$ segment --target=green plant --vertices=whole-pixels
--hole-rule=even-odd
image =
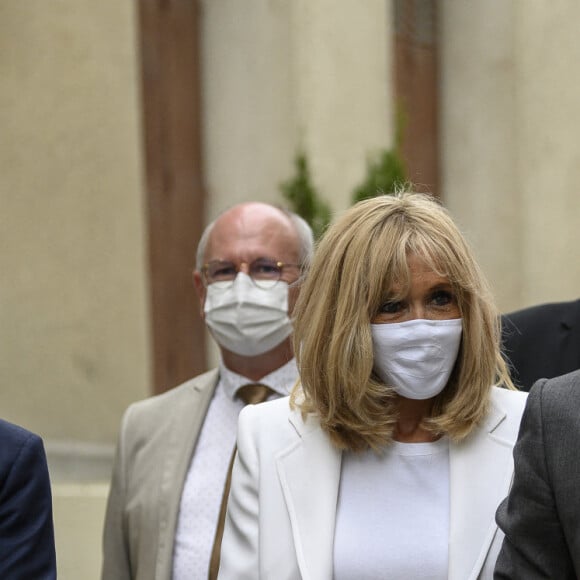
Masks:
[[[324,231],[329,223],[331,218],[331,210],[327,203],[321,200],[318,192],[312,182],[308,162],[305,153],[301,151],[296,156],[294,161],[295,175],[279,185],[283,196],[290,205],[292,210],[306,220],[312,228],[316,240]]]
[[[401,144],[407,119],[403,104],[399,103],[396,109],[395,123],[394,146],[390,149],[384,149],[367,159],[367,172],[364,182],[353,191],[352,200],[353,204],[363,200],[383,194],[391,194],[407,185],[406,170],[401,154]]]
[[[404,164],[401,158],[397,147],[382,151],[367,160],[367,172],[364,182],[354,190],[352,198],[353,204],[365,199],[373,197],[385,193],[389,194],[394,192],[405,184],[406,180],[406,173]]]

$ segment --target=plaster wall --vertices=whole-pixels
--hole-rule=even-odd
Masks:
[[[441,4],[442,173],[445,203],[465,229],[491,282],[501,310],[508,311],[543,302],[576,299],[580,294],[580,270],[574,263],[576,248],[580,247],[580,201],[577,191],[580,174],[580,141],[576,133],[580,122],[580,84],[573,73],[580,63],[580,44],[575,25],[580,15],[580,7],[575,1],[561,0],[554,3],[493,0],[446,1]]]
[[[84,444],[102,446],[105,454],[116,438],[121,413],[130,402],[149,393],[149,358],[145,271],[145,241],[142,191],[134,3],[127,1],[52,0],[11,0],[0,3],[0,220],[0,269],[3,273],[0,295],[0,382],[2,386],[2,416],[42,434],[49,448],[54,444],[67,457],[68,443],[78,451]]]
[[[349,207],[351,191],[363,178],[367,155],[391,144],[392,122],[392,48],[390,44],[391,1],[367,0],[363,11],[358,1],[304,0],[287,1],[281,0],[203,0],[202,7],[205,175],[209,195],[207,222],[228,206],[249,199],[283,202],[278,185],[293,174],[293,158],[300,147],[307,153],[315,185],[335,210]]]
[[[345,0],[338,3],[332,0],[297,0],[293,5],[294,48],[292,65],[295,71],[296,107],[294,124],[298,131],[295,145],[303,148],[310,156],[313,174],[322,195],[327,199],[334,210],[343,210],[352,204],[352,191],[364,178],[368,158],[381,149],[391,147],[394,134],[394,115],[392,2],[383,0],[366,0],[364,11],[356,0]]]
[[[514,52],[514,12],[512,3],[499,0],[455,2],[451,0],[441,6],[440,44],[442,197],[470,241],[489,280],[499,304],[505,309],[517,305],[521,292],[522,249],[521,244],[521,196],[517,168],[517,123],[514,116],[517,100],[514,74],[517,67]]]
[[[559,0],[555,2],[516,3],[515,53],[517,60],[516,83],[518,90],[518,106],[514,112],[518,125],[518,162],[523,218],[522,286],[521,301],[525,304],[580,298],[580,266],[577,259],[580,242],[580,83],[576,72],[580,67],[580,41],[577,26],[580,16],[580,4],[572,0]]]
[[[207,193],[206,222],[211,221],[219,212],[239,202],[248,200],[279,201],[278,184],[290,171],[296,129],[294,125],[294,91],[291,61],[292,56],[291,3],[283,1],[251,0],[202,0],[201,6],[204,172]]]

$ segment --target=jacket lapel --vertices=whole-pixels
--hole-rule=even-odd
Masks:
[[[484,423],[462,443],[450,445],[450,529],[449,552],[449,580],[471,580],[477,578],[485,561],[489,549],[497,530],[495,519],[495,511],[502,499],[507,495],[512,475],[512,449],[513,441],[506,440],[497,433],[497,429],[505,417],[505,413],[491,403],[490,411]]]
[[[299,433],[301,439],[277,455],[277,469],[288,510],[299,569],[303,580],[331,580],[333,565],[333,551],[335,520],[340,477],[341,459],[341,452],[332,446],[329,439],[315,420],[309,417],[305,425],[300,421],[292,422]],[[306,469],[309,476],[303,476]]]
[[[164,458],[160,458],[160,467],[163,471],[159,494],[159,547],[156,578],[167,580],[171,578],[172,569],[174,540],[181,497],[185,480],[202,424],[218,380],[218,372],[216,371],[203,376],[204,380],[194,379],[189,390],[189,397],[180,407],[175,409],[172,419],[173,425]]]

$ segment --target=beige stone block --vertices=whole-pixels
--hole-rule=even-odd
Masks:
[[[96,483],[76,484],[68,483],[53,485],[53,503],[58,574],[59,580],[96,580],[100,577],[101,559],[101,541],[105,510],[108,493],[108,484]]]

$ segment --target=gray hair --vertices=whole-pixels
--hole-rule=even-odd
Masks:
[[[299,215],[281,206],[271,204],[267,204],[279,210],[290,220],[293,225],[297,235],[299,243],[299,261],[301,266],[306,269],[310,263],[314,250],[314,238],[312,229],[306,221]],[[204,257],[208,241],[215,224],[223,214],[231,208],[220,213],[211,223],[206,226],[198,243],[196,255],[196,270],[200,272],[204,264]]]

